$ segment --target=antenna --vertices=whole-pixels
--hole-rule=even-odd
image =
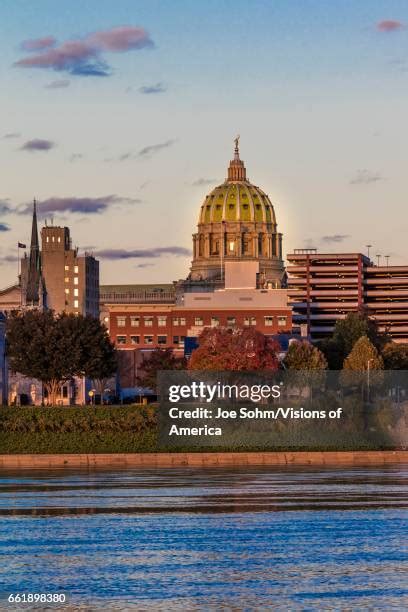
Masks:
[[[367,257],[370,258],[370,248],[373,246],[370,244],[368,244],[366,245],[367,249]]]

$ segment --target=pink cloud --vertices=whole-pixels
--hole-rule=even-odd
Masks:
[[[149,37],[148,33],[143,28],[128,26],[124,26],[122,27],[117,27],[110,30],[96,32],[88,37],[89,43],[94,45],[101,50],[115,52],[122,52],[134,49],[140,49],[148,46],[152,46],[153,44]]]
[[[376,24],[376,29],[381,32],[394,32],[405,28],[405,26],[402,22],[395,20],[382,20]]]
[[[42,38],[26,40],[22,42],[21,47],[24,50],[30,52],[39,51],[53,47],[57,43],[56,39],[52,36],[47,36]]]
[[[149,34],[141,27],[123,26],[93,33],[82,39],[69,40],[51,48],[38,47],[39,52],[23,58],[15,63],[16,67],[33,68],[41,68],[67,72],[74,75],[91,76],[107,76],[111,73],[111,69],[102,56],[102,52],[124,52],[154,46]]]

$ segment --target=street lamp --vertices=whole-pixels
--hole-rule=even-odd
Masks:
[[[370,369],[371,363],[373,360],[373,358],[369,358],[367,362],[367,403],[369,403],[370,399]]]

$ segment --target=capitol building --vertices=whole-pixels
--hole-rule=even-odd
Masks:
[[[223,282],[225,278],[225,264],[229,262],[258,262],[258,286],[278,288],[282,286],[284,274],[284,265],[282,257],[282,234],[278,232],[274,208],[267,194],[248,180],[245,166],[239,155],[239,138],[236,138],[234,156],[229,165],[227,179],[206,196],[200,208],[197,231],[193,236],[193,259],[189,281],[208,281]]]

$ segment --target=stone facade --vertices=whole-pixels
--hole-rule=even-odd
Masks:
[[[282,234],[278,232],[274,208],[268,196],[246,178],[246,171],[243,161],[239,158],[238,140],[236,140],[234,159],[230,162],[227,179],[206,196],[200,210],[197,233],[193,235],[193,258],[189,280],[193,282],[214,282],[222,285],[225,277],[225,263],[229,261],[255,261],[259,263],[258,287],[278,288],[282,286],[284,275],[284,266],[282,256]]]

